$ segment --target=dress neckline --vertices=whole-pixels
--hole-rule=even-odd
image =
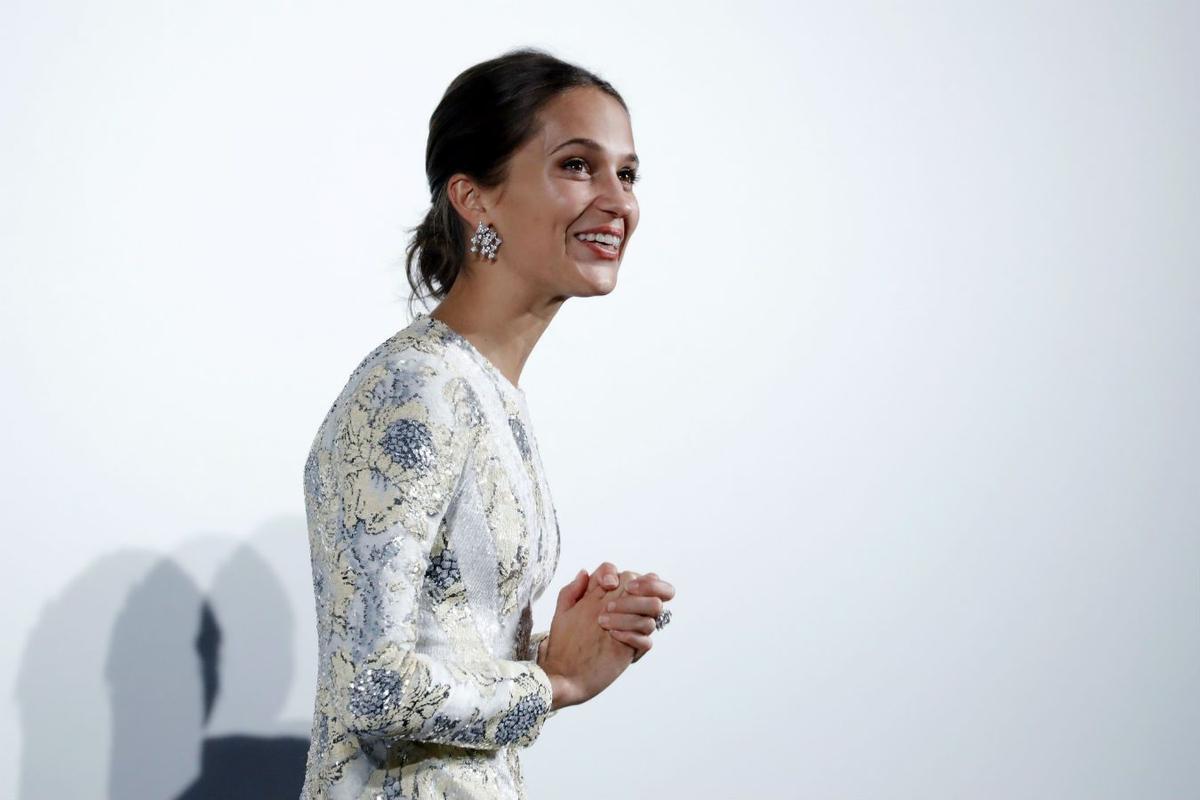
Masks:
[[[426,312],[420,312],[417,318],[426,320],[430,328],[438,330],[443,337],[454,342],[462,349],[481,367],[498,382],[505,391],[515,395],[523,403],[526,399],[524,391],[518,386],[514,384],[483,354],[463,335],[443,321]]]

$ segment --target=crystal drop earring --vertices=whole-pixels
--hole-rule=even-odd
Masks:
[[[482,257],[495,262],[496,250],[503,241],[491,226],[486,224],[481,220],[471,240],[470,253],[481,253]]]

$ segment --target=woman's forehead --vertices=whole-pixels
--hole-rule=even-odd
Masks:
[[[615,158],[626,158],[634,154],[632,132],[629,117],[619,102],[606,93],[595,89],[569,91],[547,104],[540,116],[542,124],[534,139],[544,155],[553,155],[568,145],[606,151]]]

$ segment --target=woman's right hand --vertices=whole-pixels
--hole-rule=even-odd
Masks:
[[[636,651],[631,647],[615,639],[596,622],[608,592],[600,581],[590,580],[587,570],[581,570],[574,580],[560,591],[541,666],[549,676],[553,687],[553,709],[584,703],[612,684],[631,663]],[[616,570],[605,562],[597,572],[609,567]]]

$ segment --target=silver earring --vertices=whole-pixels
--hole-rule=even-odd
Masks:
[[[481,220],[471,240],[470,253],[480,252],[484,258],[494,261],[497,248],[503,242],[495,231]]]

